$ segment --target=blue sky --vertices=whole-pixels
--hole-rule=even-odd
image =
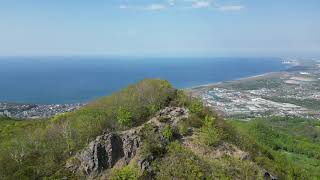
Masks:
[[[16,0],[0,0],[0,55],[109,55],[132,56],[307,56],[320,55],[320,0],[309,0],[305,1],[299,0],[54,0],[30,0],[26,1]]]

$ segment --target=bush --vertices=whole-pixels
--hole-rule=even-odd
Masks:
[[[140,173],[138,169],[133,167],[125,166],[127,167],[125,167],[121,169],[113,169],[113,171],[112,171],[110,179],[113,180],[138,180],[140,176]]]
[[[179,126],[179,133],[184,136],[188,134],[188,130],[189,128],[188,124],[184,121],[180,123]]]
[[[198,115],[201,115],[203,108],[203,104],[200,100],[196,99],[193,99],[191,103],[188,108],[189,108],[190,112]]]
[[[176,94],[176,101],[174,102],[176,106],[185,107],[189,105],[191,101],[191,95],[190,97],[186,95],[186,93],[182,90],[178,90]]]
[[[200,118],[195,114],[190,114],[188,118],[188,119],[185,120],[185,121],[188,125],[192,127],[199,128],[203,125],[203,120]]]
[[[154,133],[154,127],[150,124],[145,124],[142,130],[143,145],[141,153],[144,158],[147,158],[151,156],[155,157],[159,157],[163,155],[165,152],[165,145],[160,142],[162,142],[161,139],[160,135],[158,133]]]
[[[126,109],[127,108],[121,107],[118,110],[117,115],[117,119],[119,123],[120,124],[124,126],[128,126],[131,122],[132,121],[132,117],[131,112]]]
[[[212,146],[216,145],[221,139],[221,137],[223,133],[220,129],[204,127],[202,129],[201,127],[200,134],[200,139],[203,143],[207,145]]]
[[[173,139],[173,135],[174,133],[172,127],[168,125],[167,124],[164,128],[162,133],[163,137],[169,141],[171,141]]]
[[[157,171],[158,169],[157,175],[157,179],[205,179],[206,176],[205,171],[206,167],[202,161],[190,151],[186,149],[180,144],[177,142],[172,142],[169,146],[169,148],[167,156],[165,157],[160,161],[156,163]]]
[[[200,140],[205,144],[211,146],[216,145],[222,138],[223,134],[223,130],[220,128],[215,126],[215,118],[214,118],[210,116],[206,116],[205,118],[203,127],[201,127],[200,132]]]

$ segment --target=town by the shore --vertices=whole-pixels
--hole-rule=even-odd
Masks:
[[[85,105],[84,103],[66,104],[50,104],[46,105],[40,104],[23,104],[0,102],[0,116],[4,116],[16,119],[30,119],[45,118],[49,118],[62,113],[69,112],[76,110]]]
[[[193,96],[201,98],[207,106],[211,107],[218,111],[222,115],[231,118],[238,118],[247,119],[266,116],[290,116],[308,118],[320,119],[320,60],[290,59],[285,59],[282,63],[293,65],[285,71],[281,72],[273,72],[245,78],[224,82],[214,83],[186,89]]]

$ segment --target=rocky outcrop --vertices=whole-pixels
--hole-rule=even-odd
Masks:
[[[103,135],[99,136],[93,141],[81,152],[77,154],[66,163],[66,168],[75,173],[79,172],[83,174],[88,177],[92,177],[93,178],[99,175],[104,170],[112,168],[118,162],[124,162],[125,165],[129,164],[131,160],[135,157],[138,151],[142,144],[142,138],[140,132],[144,125],[137,127],[128,130],[117,133],[106,131]],[[159,129],[165,124],[158,120],[164,117],[164,118],[168,118],[166,123],[170,124],[174,126],[182,119],[188,118],[188,110],[184,108],[174,107],[167,107],[157,113],[157,116],[146,123],[153,123]],[[142,171],[146,171],[150,174],[152,174],[151,162],[154,160],[152,156],[147,158],[141,159],[138,160],[138,165]],[[160,133],[159,131],[154,133]]]
[[[177,107],[166,107],[158,112],[156,117],[161,121],[162,120],[173,125],[173,126],[177,125],[177,124],[180,120],[185,119],[189,117],[189,110],[185,108]]]
[[[141,137],[135,133],[131,134],[126,134],[122,136],[123,148],[124,156],[124,160],[126,164],[129,164],[130,160],[135,156],[139,147],[141,146],[142,142]]]
[[[79,153],[69,161],[67,162],[66,167],[73,172],[77,171],[87,176],[95,177],[104,170],[108,169],[113,167],[117,161],[123,158],[127,165],[135,155],[142,142],[140,137],[136,134],[126,134],[121,136],[117,134],[109,132],[105,132],[103,135],[99,136],[93,141],[80,153]]]
[[[123,148],[123,144],[121,138],[117,135],[115,133],[105,132],[103,135],[99,136],[93,141],[91,142],[85,150],[78,154],[73,158],[73,162],[78,162],[81,164],[74,164],[70,162],[67,163],[67,169],[77,170],[88,176],[96,176],[105,169],[113,167],[113,166],[118,160],[124,156]]]
[[[152,178],[155,174],[154,171],[152,167],[152,161],[153,161],[156,159],[152,156],[145,158],[141,158],[138,162],[138,167],[143,171],[146,176],[144,177],[147,179],[154,179]]]

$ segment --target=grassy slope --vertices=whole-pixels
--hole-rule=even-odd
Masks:
[[[167,81],[155,79],[146,79],[121,91],[93,102],[77,111],[57,116],[51,119],[44,120],[18,121],[7,119],[1,119],[0,124],[0,129],[1,133],[0,138],[0,179],[37,179],[45,177],[55,177],[55,174],[64,174],[59,172],[65,162],[65,160],[83,148],[86,144],[97,136],[101,134],[103,130],[108,129],[118,130],[141,124],[145,121],[157,111],[167,105],[175,95],[175,91]],[[125,126],[120,125],[117,120],[119,109],[123,109],[130,114],[130,122]]]
[[[230,121],[238,130],[252,137],[261,145],[270,148],[274,152],[278,154],[283,155],[288,159],[296,166],[309,175],[309,179],[313,177],[315,179],[320,178],[320,122],[316,120],[303,119],[299,118],[292,118],[275,117],[271,118],[256,119],[249,122],[237,121]]]

